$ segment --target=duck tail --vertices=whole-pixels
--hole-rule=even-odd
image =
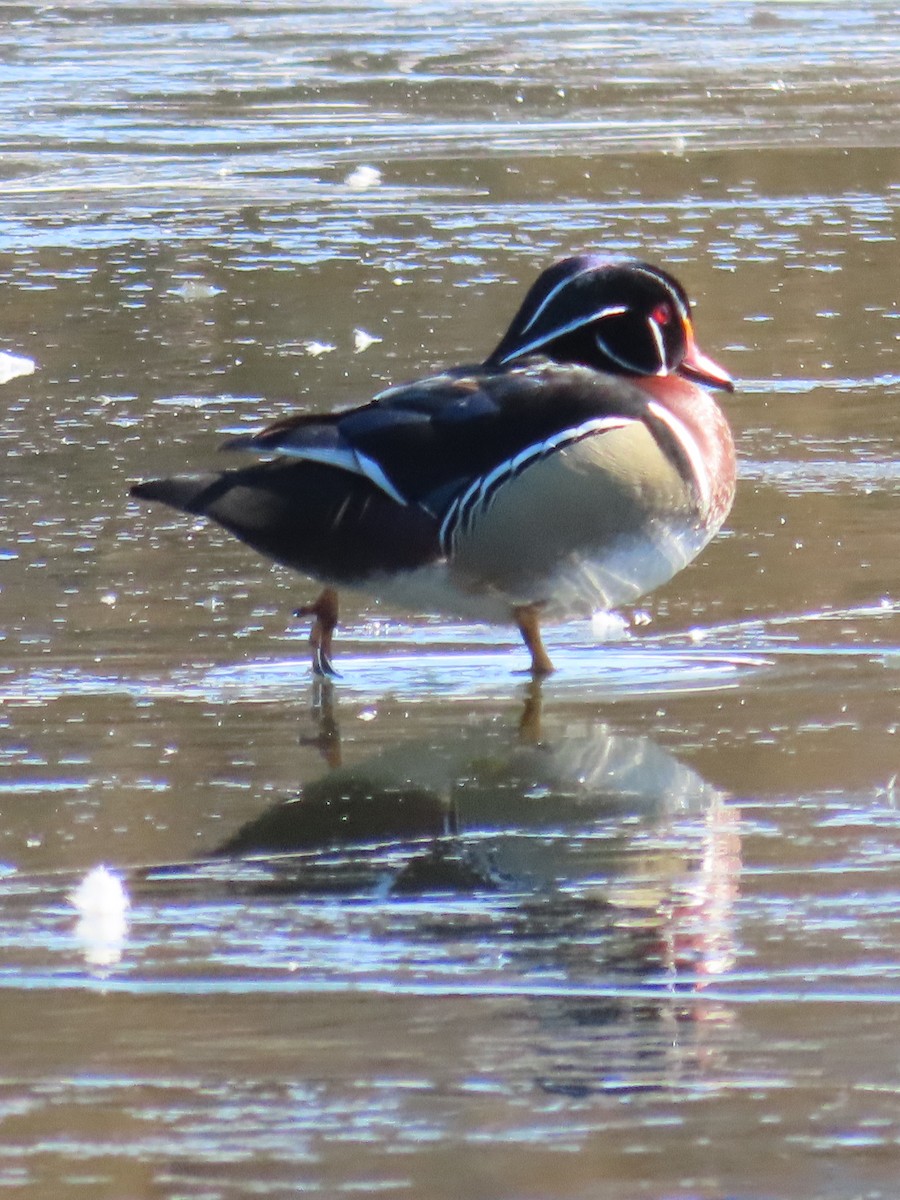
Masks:
[[[139,499],[162,502],[168,506],[186,513],[203,515],[207,513],[211,504],[221,497],[227,486],[221,474],[208,473],[200,475],[187,475],[144,481],[131,486],[129,490],[131,496]]]

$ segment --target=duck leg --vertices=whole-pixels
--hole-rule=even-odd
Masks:
[[[314,674],[321,677],[338,675],[331,661],[333,638],[333,632],[338,622],[338,596],[335,588],[325,587],[313,604],[300,607],[293,614],[298,617],[313,616],[313,620],[309,640],[312,651],[312,669]]]
[[[526,646],[531,655],[531,672],[534,677],[542,677],[553,673],[555,669],[543,644],[540,628],[540,613],[541,607],[538,603],[513,607],[513,617]]]
[[[519,724],[519,737],[523,744],[536,746],[540,744],[542,735],[542,690],[543,676],[533,676],[531,680],[525,685],[524,702]]]
[[[322,675],[314,681],[312,696],[312,712],[318,726],[316,735],[310,738],[300,737],[300,744],[315,745],[330,768],[337,769],[342,765],[342,756],[340,731],[334,707],[334,693],[331,679]]]

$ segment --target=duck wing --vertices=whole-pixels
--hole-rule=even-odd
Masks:
[[[646,433],[648,398],[633,382],[577,366],[561,366],[541,357],[505,370],[461,369],[386,391],[362,407],[324,415],[296,415],[280,419],[259,432],[230,439],[222,448],[253,452],[271,459],[242,469],[148,481],[132,488],[133,495],[212,519],[263,554],[287,566],[337,584],[361,584],[374,576],[413,570],[452,554],[458,532],[491,503],[496,491],[530,465],[581,440],[631,425]]]
[[[521,470],[534,460],[581,438],[646,420],[649,399],[634,382],[579,366],[563,366],[538,357],[508,370],[486,372],[480,368],[460,369],[386,391],[362,407],[323,416],[307,415],[285,417],[259,432],[230,439],[223,447],[325,465],[366,479],[400,506],[419,506],[441,523],[467,492]]]
[[[141,482],[130,489],[135,498],[161,502],[177,510],[210,519],[265,556],[289,568],[336,585],[361,585],[374,576],[399,573],[426,565],[441,557],[438,522],[419,505],[400,505],[367,477],[314,461],[295,461],[284,458],[217,473],[183,475]]]

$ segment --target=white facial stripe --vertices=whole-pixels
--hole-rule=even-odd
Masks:
[[[632,264],[633,270],[654,280],[658,286],[663,287],[675,305],[683,320],[690,320],[690,315],[689,310],[669,282],[663,279],[651,268],[638,264]]]
[[[655,371],[649,371],[642,365],[638,365],[625,359],[610,348],[603,339],[599,332],[595,334],[595,342],[601,352],[625,371],[632,374],[645,375],[666,376],[670,373],[666,362],[664,342],[660,328],[651,317],[648,322],[659,359],[659,368]]]
[[[609,317],[622,315],[628,311],[628,307],[623,305],[609,307],[573,320],[566,325],[556,328],[509,353],[500,360],[501,365],[529,353],[543,345],[577,329]]]
[[[649,320],[649,327],[658,352],[660,368],[657,374],[664,376],[669,374],[666,358],[665,346],[662,332],[657,322],[651,317]]]
[[[668,427],[688,460],[699,492],[702,509],[707,510],[710,503],[712,494],[712,487],[709,472],[700,446],[686,424],[669,410],[655,401],[649,401],[648,410]]]
[[[546,308],[557,295],[577,279],[598,269],[596,262],[583,268],[574,274],[567,276],[550,290],[521,331],[523,335],[535,323]]]
[[[598,332],[595,336],[595,342],[598,348],[603,354],[627,373],[642,375],[646,373],[643,369],[632,363],[624,359],[619,355],[610,349],[604,341]]]

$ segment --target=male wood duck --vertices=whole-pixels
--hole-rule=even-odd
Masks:
[[[317,602],[297,611],[314,618],[311,636],[313,670],[332,675],[332,634],[337,621],[337,588],[358,588],[391,605],[485,622],[515,621],[531,656],[531,672],[540,677],[554,670],[539,632],[542,617],[582,614],[626,604],[665,582],[695,557],[718,530],[733,505],[736,457],[728,422],[704,386],[733,390],[732,379],[695,345],[688,295],[672,275],[639,260],[585,254],[560,260],[537,279],[496,349],[482,364],[451,369],[421,381],[390,388],[362,406],[342,411],[284,417],[255,434],[234,437],[223,448],[256,453],[268,460],[242,469],[150,481],[133,486],[131,494],[213,520],[265,555],[324,584]]]

